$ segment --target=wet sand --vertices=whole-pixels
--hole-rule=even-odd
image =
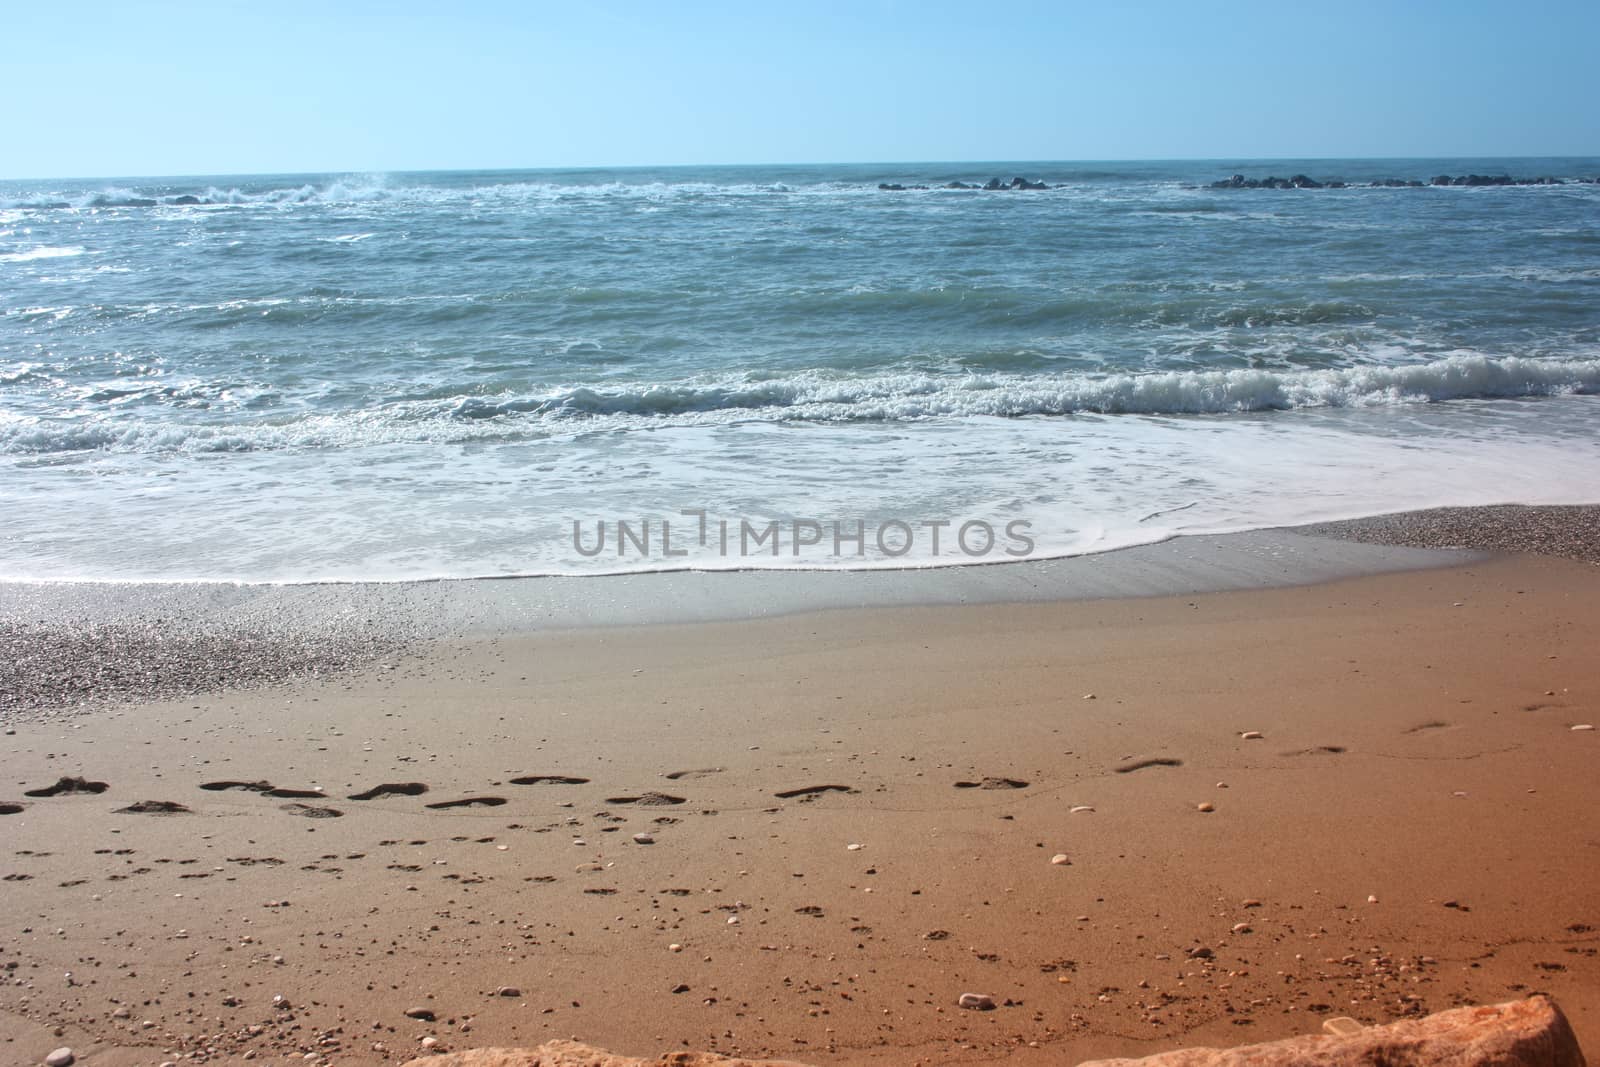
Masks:
[[[511,612],[419,622],[404,651],[220,694],[17,710],[2,738],[0,861],[6,910],[0,930],[0,1060],[27,1064],[66,1044],[95,1066],[176,1062],[404,1062],[431,1036],[448,1049],[571,1037],[638,1055],[681,1046],[824,1063],[1050,1063],[1313,1033],[1329,1015],[1377,1022],[1541,990],[1557,997],[1587,1048],[1600,1047],[1600,731],[1571,729],[1600,723],[1600,567],[1525,555],[1302,585],[1133,598],[890,604],[670,625],[563,627]],[[26,793],[78,776],[98,792]],[[958,1009],[963,992],[992,994],[996,1011]]]

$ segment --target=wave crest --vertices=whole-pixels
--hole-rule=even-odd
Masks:
[[[326,448],[501,439],[673,425],[714,425],[738,422],[888,422],[967,417],[1216,415],[1323,408],[1347,408],[1600,393],[1600,358],[1557,359],[1460,354],[1425,363],[1292,371],[1252,369],[1128,374],[995,373],[958,375],[911,372],[857,376],[816,370],[766,379],[751,377],[644,383],[614,389],[583,385],[537,393],[462,396],[458,393],[398,399],[362,409],[253,421],[237,410],[188,422],[154,421],[126,412],[127,396],[86,397],[104,403],[105,413],[66,421],[0,413],[0,455],[103,450],[126,452],[204,452]],[[203,412],[222,391],[246,389],[241,383],[190,383],[136,396]]]

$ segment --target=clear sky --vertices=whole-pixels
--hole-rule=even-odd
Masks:
[[[7,41],[0,53],[0,178],[718,163],[1600,154],[1595,51],[1600,38],[1600,2],[1471,0],[1090,0],[850,0],[842,3],[537,1],[208,0],[192,3],[89,0],[12,1],[0,19]]]

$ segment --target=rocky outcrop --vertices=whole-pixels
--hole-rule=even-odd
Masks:
[[[1341,181],[1319,182],[1301,173],[1288,178],[1268,177],[1260,179],[1248,178],[1241,174],[1236,174],[1227,179],[1211,183],[1211,188],[1243,188],[1296,189],[1346,188],[1346,183]]]
[[[1335,1034],[1300,1037],[1228,1049],[1196,1048],[1176,1050],[1144,1058],[1089,1061],[1079,1067],[1587,1067],[1568,1020],[1551,999],[1540,994],[1527,999],[1489,1006],[1461,1008],[1378,1027],[1361,1028],[1350,1020],[1334,1020],[1325,1026]],[[576,1042],[555,1040],[531,1049],[484,1049],[427,1055],[410,1061],[405,1067],[804,1067],[790,1061],[755,1061],[703,1052],[670,1052],[649,1060],[623,1056]]]
[[[1493,176],[1471,174],[1462,176],[1438,175],[1427,181],[1390,178],[1370,181],[1367,185],[1373,188],[1423,188],[1429,186],[1530,186],[1598,183],[1600,178],[1579,177],[1570,179],[1547,176],[1516,178],[1504,175]],[[1263,178],[1248,178],[1241,174],[1235,174],[1228,178],[1210,183],[1209,187],[1215,189],[1341,189],[1350,187],[1346,182],[1336,180],[1321,182],[1302,174],[1286,178],[1271,176]]]
[[[1003,191],[1022,190],[1026,191],[1045,190],[1052,188],[1048,183],[1029,179],[1021,176],[1015,176],[1007,183],[996,177],[981,185],[954,180],[944,184],[939,188],[950,189],[992,191]],[[877,185],[879,190],[896,192],[914,190],[928,190],[928,185],[913,185],[909,186],[899,183],[882,182]]]
[[[1587,1067],[1568,1021],[1552,1000],[1541,995],[1522,1000],[1490,1006],[1455,1009],[1423,1018],[1331,1036],[1309,1036],[1229,1049],[1196,1048],[1177,1050],[1144,1058],[1092,1061],[1080,1067],[1340,1067]]]
[[[619,1055],[581,1043],[555,1039],[532,1049],[489,1048],[458,1052],[427,1055],[411,1061],[403,1067],[806,1067],[791,1061],[756,1061],[704,1052],[669,1052],[650,1060]]]

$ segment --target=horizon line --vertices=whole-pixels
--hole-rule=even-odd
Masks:
[[[1271,163],[1400,162],[1442,161],[1600,160],[1600,155],[1518,155],[1316,156],[1282,156],[1150,157],[1051,159],[880,160],[805,162],[741,162],[592,164],[415,168],[341,168],[314,170],[179,172],[140,174],[58,175],[30,177],[0,177],[0,182],[78,182],[123,180],[152,181],[185,178],[246,178],[390,175],[662,170],[857,167],[1024,165],[1036,166],[1179,163],[1215,163],[1236,166]]]

